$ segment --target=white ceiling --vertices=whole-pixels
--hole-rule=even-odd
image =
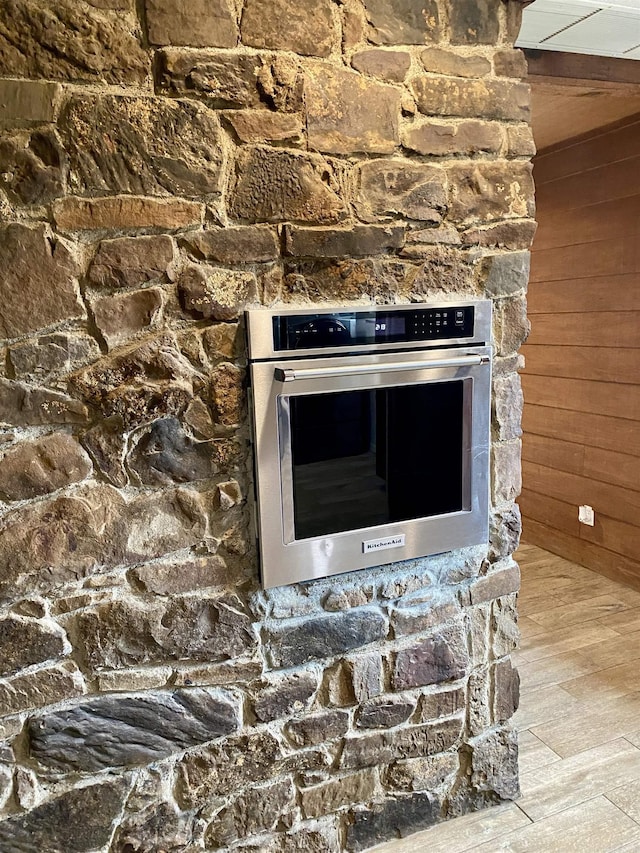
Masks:
[[[521,47],[640,60],[640,0],[536,0],[524,10],[522,27],[516,45]]]

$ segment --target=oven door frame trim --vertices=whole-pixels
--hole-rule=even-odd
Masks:
[[[488,536],[491,361],[492,347],[464,345],[458,349],[413,350],[410,355],[411,362],[424,361],[424,368],[401,369],[407,361],[408,352],[290,359],[251,363],[256,470],[256,519],[263,586],[268,588],[381,565],[381,556],[378,552],[363,553],[362,539],[405,535],[406,547],[385,553],[393,563],[487,542]],[[282,413],[287,407],[282,398],[314,393],[318,394],[354,390],[369,390],[452,380],[470,380],[471,391],[464,394],[464,443],[468,445],[470,464],[463,469],[470,482],[462,484],[471,500],[470,509],[459,512],[397,522],[301,540],[284,541],[293,534],[293,499],[292,472],[286,460],[291,447],[290,422]],[[350,365],[370,367],[375,373],[336,376],[329,380],[319,377],[297,379],[294,383],[276,379],[276,370],[348,367]],[[442,367],[447,354],[453,363],[462,353],[479,357],[477,364]],[[398,363],[398,369],[375,374],[376,365]]]

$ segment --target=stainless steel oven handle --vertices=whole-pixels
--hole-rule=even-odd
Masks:
[[[343,365],[335,367],[302,368],[296,369],[277,367],[274,370],[275,379],[280,382],[289,382],[297,380],[356,375],[365,375],[413,370],[431,369],[468,366],[477,365],[489,362],[489,357],[468,354],[456,357],[437,359],[426,361],[391,362],[386,363],[359,365]]]

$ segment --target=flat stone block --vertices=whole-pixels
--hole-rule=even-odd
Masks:
[[[229,0],[146,0],[146,20],[150,44],[161,45],[183,45],[193,47],[235,47],[238,39],[238,29],[235,8]]]
[[[86,686],[82,675],[73,662],[67,662],[27,674],[14,676],[0,683],[0,717],[40,708],[83,695],[86,691]]]
[[[305,130],[301,119],[297,114],[281,113],[274,113],[263,110],[248,110],[226,110],[222,115],[223,122],[230,127],[235,135],[241,143],[250,144],[259,144],[263,143],[283,145],[290,147],[299,147],[303,145],[305,136]]]
[[[330,53],[333,45],[337,38],[337,30],[331,0],[271,0],[267,9],[261,0],[247,0],[241,20],[241,37],[244,44],[257,48],[269,48],[292,51],[301,55],[327,57]]]
[[[317,659],[323,660],[355,649],[385,637],[387,632],[386,620],[381,612],[369,610],[353,610],[315,618],[308,619],[301,623],[290,625],[284,624],[268,629],[265,634],[265,649],[269,663],[274,668],[293,666]]]
[[[366,80],[363,76],[347,70],[323,68],[308,73],[305,80],[304,92],[308,138],[310,147],[323,152],[346,154],[361,152],[384,154],[392,153],[399,141],[399,125],[401,94],[398,89]]]
[[[367,75],[389,82],[403,82],[410,68],[411,58],[409,52],[399,51],[392,51],[380,49],[370,49],[361,51],[353,55],[351,62],[353,68]]]
[[[404,243],[404,228],[400,226],[357,226],[347,229],[313,228],[304,228],[288,225],[285,226],[286,254],[301,257],[325,257],[364,256],[387,253],[391,250],[401,248]]]
[[[411,646],[396,652],[392,683],[395,690],[403,690],[418,686],[427,685],[458,679],[465,675],[468,664],[468,654],[460,625],[454,629],[448,628],[415,643]]]
[[[534,188],[531,164],[514,161],[496,161],[488,163],[476,162],[471,165],[452,165],[448,170],[450,193],[449,216],[462,223],[484,222],[508,218],[526,218],[534,216]]]
[[[68,853],[82,853],[104,847],[111,839],[114,821],[120,815],[128,789],[125,780],[90,785],[69,791],[49,801],[37,806],[25,814],[15,815],[0,822],[0,848],[7,853],[29,853],[33,851],[64,851]]]
[[[481,153],[498,153],[502,145],[502,131],[499,124],[479,121],[445,122],[415,122],[404,130],[402,136],[402,145],[408,149],[424,155],[443,156],[458,154],[474,155]]]
[[[0,493],[5,500],[22,500],[40,496],[80,481],[87,477],[92,468],[89,458],[78,442],[72,436],[61,433],[43,437],[39,440],[21,443],[6,454],[2,459],[0,466]]]
[[[47,713],[31,718],[28,725],[30,754],[41,766],[64,772],[97,772],[109,767],[125,767],[151,763],[174,753],[230,734],[238,729],[238,709],[230,697],[206,687],[181,690],[96,698],[62,711]]]
[[[157,52],[157,87],[160,92],[189,97],[199,96],[206,99],[208,104],[217,109],[267,108],[260,98],[260,91],[258,87],[258,76],[261,63],[256,57],[224,51],[203,51],[185,50],[178,48],[167,48]]]
[[[235,219],[250,222],[276,222],[295,220],[320,224],[328,224],[338,221],[346,216],[346,205],[339,195],[340,189],[331,164],[319,155],[297,153],[256,147],[240,152],[236,162],[236,179],[229,206],[230,215]]]
[[[69,162],[69,182],[72,191],[80,194],[109,191],[145,195],[201,196],[220,193],[222,185],[222,151],[220,126],[216,114],[194,101],[178,103],[166,98],[96,95],[85,94],[81,97],[71,97],[60,118],[61,134]]]
[[[118,238],[101,241],[89,269],[88,279],[92,285],[103,287],[132,287],[165,277],[174,258],[173,242],[169,236],[142,236]]]
[[[60,229],[68,231],[110,229],[130,229],[154,227],[169,230],[200,225],[204,214],[204,204],[176,199],[164,200],[131,196],[122,196],[87,199],[70,196],[53,203],[53,214],[56,224]]]
[[[89,419],[88,411],[82,402],[69,396],[40,387],[0,378],[0,423],[15,426],[30,426],[54,424],[85,424]]]
[[[356,200],[356,208],[361,218],[367,221],[372,221],[400,216],[415,220],[439,223],[447,206],[446,173],[442,168],[387,159],[378,159],[365,162],[360,168],[359,179],[359,190]]]
[[[13,338],[68,320],[83,318],[86,313],[80,298],[78,280],[79,268],[69,249],[60,240],[53,242],[44,226],[33,228],[17,223],[0,228],[0,265],[3,270],[2,300],[0,304],[0,337]]]
[[[21,618],[13,615],[0,619],[0,675],[5,676],[18,670],[31,665],[60,657],[65,653],[66,646],[64,632],[50,624]]]
[[[273,261],[279,257],[279,247],[275,229],[262,225],[210,229],[190,234],[184,241],[190,250],[206,260],[212,260],[226,264],[241,264]]]
[[[0,34],[0,67],[4,76],[68,81],[105,82],[111,84],[142,84],[150,70],[150,58],[134,32],[137,23],[133,15],[122,14],[122,4],[98,10],[96,2],[91,3],[84,0],[12,0]]]
[[[517,564],[513,563],[507,567],[491,571],[486,575],[474,581],[470,588],[471,602],[475,605],[505,596],[519,591],[520,585],[520,571]]]
[[[281,747],[273,735],[266,731],[254,734],[229,737],[216,744],[187,753],[177,766],[176,795],[179,806],[188,809],[203,805],[212,797],[226,794],[249,783],[253,784],[268,780],[277,774],[282,757]]]
[[[368,38],[373,44],[402,45],[421,44],[438,41],[441,35],[441,24],[438,3],[434,0],[365,0],[364,4],[366,16],[369,23]]]
[[[486,57],[478,54],[471,55],[437,47],[427,48],[419,57],[426,71],[443,75],[474,78],[484,77],[491,72],[491,63]]]
[[[157,325],[161,315],[165,300],[163,291],[155,286],[147,289],[100,297],[91,301],[91,307],[96,324],[110,350],[127,341],[138,333]]]
[[[449,7],[449,21],[451,33],[451,41],[455,44],[495,44],[498,39],[500,28],[499,12],[500,8],[500,0],[455,0]]]
[[[424,829],[439,821],[440,817],[440,802],[434,795],[426,793],[417,793],[407,796],[401,796],[378,803],[367,809],[353,813],[351,825],[347,828],[347,851],[361,851],[385,841],[401,838]]]
[[[55,118],[56,109],[60,94],[61,88],[58,84],[39,81],[0,79],[0,124],[19,125],[28,125],[34,123],[52,122]]]
[[[426,115],[473,117],[488,119],[529,121],[530,112],[530,94],[528,85],[504,80],[479,80],[454,77],[439,77],[426,76],[413,79],[411,86],[419,111]]]

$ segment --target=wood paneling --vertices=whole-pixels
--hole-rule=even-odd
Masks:
[[[536,249],[536,264],[531,277],[531,281],[561,281],[568,272],[578,278],[607,275],[620,275],[640,272],[640,244],[635,234],[589,243],[574,242],[570,245],[544,249]],[[637,167],[640,174],[640,157]]]
[[[568,217],[564,211],[551,215],[538,225],[535,237],[536,251],[544,249],[616,239],[625,236],[638,236],[640,232],[640,196],[632,196],[624,199],[618,199],[577,209]],[[537,181],[537,173],[533,176]]]
[[[555,210],[571,210],[613,199],[621,199],[638,194],[640,190],[640,154],[635,157],[622,161],[610,163],[604,159],[604,165],[597,169],[590,169],[587,173],[574,174],[549,183],[542,183],[535,194],[538,202],[544,205],[553,205]],[[603,157],[607,157],[605,136],[603,144]]]
[[[540,346],[523,346],[528,374],[590,380],[601,382],[618,382],[626,384],[640,384],[637,350],[630,348],[563,346],[548,345]]]
[[[619,485],[636,491],[640,482],[640,459],[625,452],[607,451],[597,447],[587,446],[585,450],[584,467],[584,475],[592,479]]]
[[[531,462],[523,461],[523,481],[525,488],[542,495],[564,501],[572,505],[577,516],[579,505],[586,504],[592,506],[596,514],[603,513],[608,517],[634,525],[638,523],[640,512],[640,492],[609,483]]]
[[[617,555],[633,559],[640,549],[640,529],[634,525],[612,519],[598,513],[593,527],[581,524],[578,520],[574,505],[527,490],[523,490],[520,502],[521,510],[527,518],[577,538],[601,546]]]
[[[553,409],[528,402],[524,407],[523,426],[526,441],[529,436],[548,437],[563,436],[573,442],[589,445],[593,449],[616,451],[622,448],[625,454],[640,457],[640,430],[637,423],[632,420],[613,418],[599,414],[589,414],[561,409]]]
[[[522,377],[525,402],[523,421],[523,492],[521,500],[525,538],[535,544],[640,589],[640,120],[637,116],[623,126],[601,130],[586,139],[570,142],[538,157],[535,167],[539,229],[533,247],[529,302],[532,330],[524,350],[526,367]],[[583,503],[595,508],[595,527],[578,523],[578,507]]]
[[[541,154],[536,158],[535,169],[536,183],[542,184],[577,173],[602,167],[602,136],[607,134],[608,158],[610,163],[638,156],[638,146],[637,137],[639,120],[635,120],[613,135],[609,130],[599,131],[588,139],[581,142],[571,142],[560,150]]]
[[[571,277],[561,281],[537,282],[535,287],[530,288],[528,295],[528,310],[530,315],[536,314],[622,312],[637,310],[637,274],[631,274],[616,276],[607,275],[582,279]]]
[[[630,385],[525,374],[522,378],[523,390],[526,399],[539,405],[569,409],[581,412],[606,415],[640,421],[640,385]]]
[[[544,436],[528,433],[524,433],[522,441],[522,456],[523,462],[528,462],[554,469],[560,469],[565,472],[582,475],[584,468],[584,445],[573,441],[570,433],[565,433],[568,440],[558,439],[554,437]]]
[[[640,431],[636,422],[620,418],[610,418],[605,415],[592,415],[561,409],[550,409],[545,406],[538,406],[528,402],[524,409],[522,425],[526,435],[553,436],[562,435],[568,440],[607,450],[617,450],[622,447],[625,453],[635,456],[640,456]]]
[[[521,511],[526,518],[547,526],[552,527],[576,538],[580,538],[580,524],[577,517],[577,512],[574,512],[572,505],[548,496],[544,496],[524,488],[519,499]]]
[[[531,345],[542,345],[553,344],[562,346],[611,347],[631,347],[636,349],[640,347],[640,326],[638,322],[638,312],[630,310],[623,312],[581,312],[557,314],[541,314],[531,318],[531,332],[527,342]],[[535,281],[530,288],[535,290]]]
[[[522,457],[524,461],[564,471],[602,482],[620,486],[627,489],[636,490],[640,481],[640,457],[631,455],[626,452],[614,451],[575,442],[571,431],[565,431],[567,440],[558,439],[552,436],[525,433],[522,444]]]

